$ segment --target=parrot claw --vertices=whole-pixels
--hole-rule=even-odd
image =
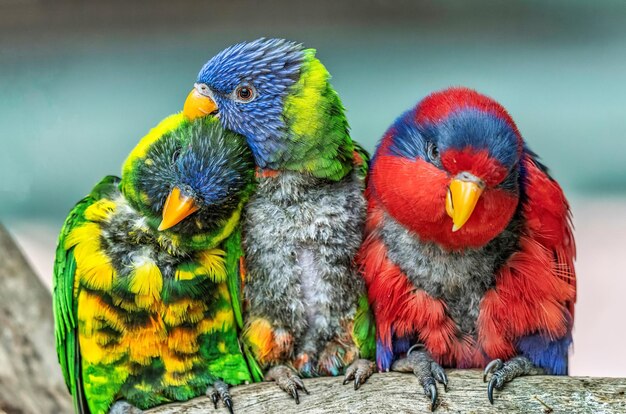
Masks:
[[[432,412],[435,410],[437,401],[438,395],[437,389],[435,384],[430,384],[429,387],[429,391],[431,399],[431,404],[430,411]]]
[[[140,414],[144,413],[144,411],[132,405],[125,400],[116,401],[109,409],[108,414]]]
[[[503,364],[502,360],[500,359],[495,359],[488,363],[483,372],[483,382],[487,382],[488,373],[489,374],[495,370],[497,371],[498,370],[502,368]]]
[[[270,369],[264,378],[269,381],[274,380],[280,388],[293,397],[297,405],[300,401],[298,390],[300,389],[308,395],[309,393],[304,384],[303,380],[293,371],[289,368],[283,365],[279,365]]]
[[[233,414],[233,402],[229,392],[228,385],[221,381],[217,380],[214,384],[207,389],[206,395],[210,397],[216,410],[218,407],[218,401],[221,399],[224,403],[224,404],[228,409],[230,414]]]
[[[430,407],[431,411],[436,410],[438,399],[438,393],[436,383],[438,382],[442,384],[446,393],[448,388],[448,379],[444,369],[436,362],[432,358],[425,350],[412,350],[412,352],[408,353],[406,357],[395,362],[392,367],[392,370],[402,372],[413,372],[418,379],[423,388],[425,396],[429,397],[431,402]]]
[[[483,375],[483,381],[486,382],[487,377],[491,372],[492,376],[488,383],[487,390],[487,396],[490,403],[494,404],[493,395],[494,388],[496,390],[502,390],[505,384],[517,377],[527,375],[534,375],[543,374],[544,370],[534,366],[530,360],[525,357],[519,356],[505,362],[499,359],[496,359],[490,362],[485,368]]]
[[[503,385],[500,380],[500,385],[498,382],[498,377],[495,376],[490,379],[488,386],[487,393],[489,402],[493,405],[493,392],[494,386],[497,390],[501,389]]]
[[[355,391],[359,389],[361,385],[365,383],[370,376],[375,372],[375,364],[371,361],[364,359],[358,359],[353,362],[346,370],[343,385],[345,385],[354,379],[354,389]]]

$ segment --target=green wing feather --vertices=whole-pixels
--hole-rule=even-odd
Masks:
[[[74,289],[76,264],[72,250],[66,251],[65,246],[65,240],[71,231],[85,222],[84,212],[88,207],[101,198],[103,193],[109,191],[113,185],[116,189],[120,179],[112,176],[107,176],[94,188],[90,195],[81,200],[70,212],[64,223],[59,238],[55,258],[53,278],[53,308],[55,320],[55,332],[57,355],[67,387],[73,397],[75,412],[82,414],[89,413],[85,399],[81,377],[80,354],[77,333],[76,306]]]
[[[353,141],[354,147],[354,152],[359,155],[360,160],[355,160],[355,167],[357,170],[359,178],[363,181],[365,187],[367,182],[367,178],[369,169],[369,164],[371,157],[368,151],[363,148],[357,141]]]
[[[242,303],[241,278],[240,271],[240,261],[243,256],[243,252],[241,244],[241,231],[239,225],[228,238],[224,242],[224,249],[226,253],[227,285],[231,296],[232,305],[238,329],[241,330],[243,326]]]
[[[365,359],[374,360],[376,353],[375,322],[374,317],[371,311],[368,300],[366,295],[362,295],[359,299],[357,310],[355,317],[353,331],[353,337],[355,342],[359,349],[360,357]]]
[[[366,295],[362,295],[359,299],[353,330],[353,334],[355,342],[359,348],[361,357],[367,359],[374,359],[376,352],[375,325],[374,317],[369,306],[369,303]],[[354,150],[359,159],[355,166],[359,177],[363,182],[364,188],[367,183],[370,155],[358,142],[354,141]]]
[[[241,332],[243,325],[243,299],[242,284],[243,284],[240,264],[244,254],[241,242],[241,228],[238,226],[224,243],[224,247],[226,254],[226,263],[228,275],[227,282],[237,325],[238,331]],[[247,345],[240,341],[240,345],[247,362],[250,373],[254,382],[258,382],[263,380],[263,371]]]

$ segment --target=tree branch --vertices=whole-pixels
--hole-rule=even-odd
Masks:
[[[61,375],[55,349],[51,296],[32,270],[6,230],[0,224],[0,413],[15,414],[70,413],[72,408],[69,396]]]
[[[554,413],[626,413],[626,378],[599,378],[540,376],[518,378],[506,385],[502,391],[494,391],[494,406],[488,404],[486,384],[482,382],[482,373],[475,370],[449,370],[449,389],[446,394],[439,385],[439,404],[435,413],[543,413],[547,414]],[[236,387],[231,390],[236,413],[278,413],[282,414],[297,413],[403,413],[430,412],[429,403],[413,374],[385,373],[373,375],[358,391],[354,391],[352,384],[342,386],[342,378],[324,378],[308,379],[304,382],[311,395],[301,395],[299,406],[273,383],[260,383]],[[208,397],[202,397],[183,403],[166,405],[150,410],[150,414],[189,414],[212,413],[221,414],[229,412],[220,401],[218,410],[214,410],[213,405]]]

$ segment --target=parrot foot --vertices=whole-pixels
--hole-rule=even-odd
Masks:
[[[489,381],[487,391],[488,398],[490,403],[493,404],[493,389],[501,390],[507,382],[509,382],[517,377],[527,375],[539,375],[544,373],[543,369],[535,367],[528,358],[519,356],[504,362],[500,359],[493,359],[485,368],[483,374],[483,382],[487,382],[487,378],[490,373],[493,375]]]
[[[354,379],[354,389],[358,390],[375,371],[375,366],[374,362],[364,359],[356,359],[346,370],[343,385],[345,385]]]
[[[230,414],[233,414],[233,404],[232,399],[229,392],[229,388],[227,384],[217,379],[214,384],[207,389],[206,394],[213,402],[215,409],[219,408],[218,407],[218,401],[221,399],[229,410]]]
[[[309,393],[304,384],[302,379],[291,369],[283,365],[279,365],[270,369],[265,376],[265,380],[270,381],[275,381],[280,388],[295,399],[296,404],[300,404],[298,389],[302,390],[308,395]]]
[[[424,391],[424,393],[431,401],[430,411],[434,411],[437,405],[438,395],[436,381],[444,385],[444,389],[447,393],[448,380],[444,370],[438,363],[434,361],[428,352],[420,350],[413,351],[410,349],[406,357],[395,362],[392,366],[392,371],[405,372],[413,372],[418,379]]]
[[[144,413],[144,411],[132,405],[125,400],[121,400],[114,403],[109,410],[108,414],[140,414]]]

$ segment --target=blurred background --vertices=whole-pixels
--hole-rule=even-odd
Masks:
[[[497,99],[508,109],[531,148],[538,152],[567,192],[573,208],[579,254],[577,264],[579,290],[571,373],[577,375],[626,376],[626,361],[623,357],[626,279],[622,258],[626,251],[626,1],[588,1],[584,0],[522,1],[420,1],[320,0],[301,3],[290,1],[86,1],[0,0],[0,222],[10,230],[45,283],[50,284],[55,240],[68,210],[106,174],[118,174],[125,156],[140,138],[164,116],[180,110],[202,64],[223,48],[238,41],[277,36],[297,40],[318,50],[347,109],[354,138],[371,150],[393,119],[428,93],[451,85],[470,86]]]

